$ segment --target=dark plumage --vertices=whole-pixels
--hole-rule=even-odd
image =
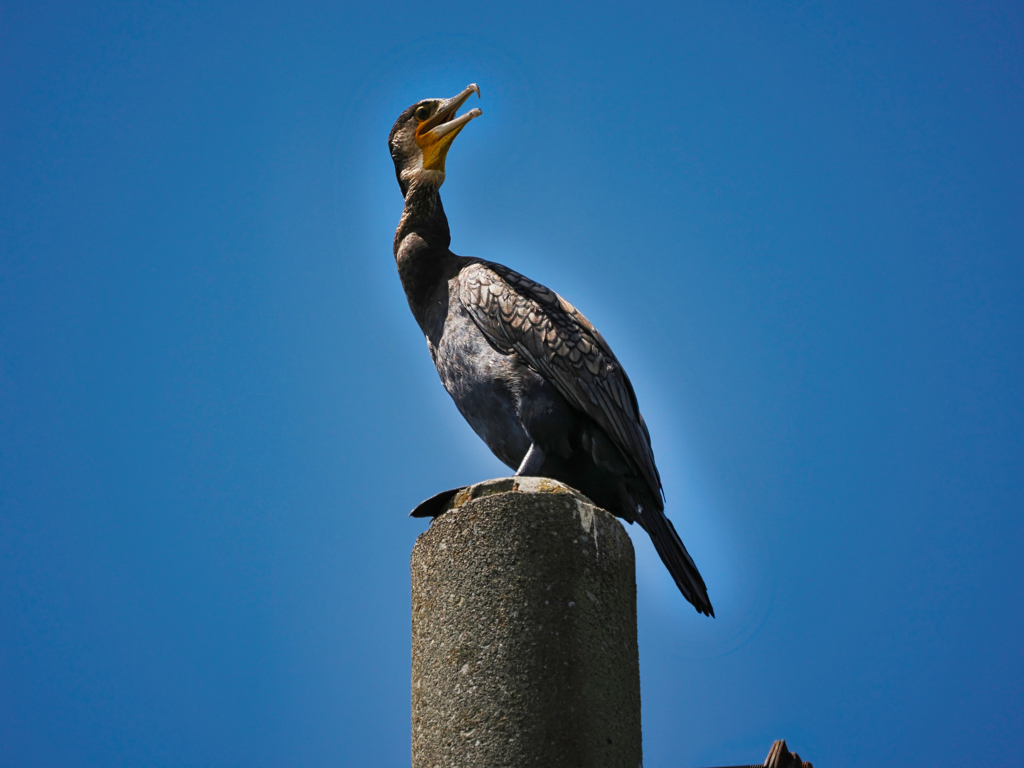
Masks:
[[[583,315],[556,293],[499,264],[455,255],[450,250],[450,232],[439,194],[447,151],[456,134],[481,112],[477,108],[457,118],[456,111],[477,88],[473,84],[453,99],[420,101],[403,112],[390,132],[389,146],[406,205],[394,239],[394,252],[402,285],[444,385],[464,417],[495,455],[520,475],[551,477],[578,489],[598,505],[630,522],[637,522],[645,529],[685,598],[704,614],[714,616],[704,582],[669,520],[663,515],[662,489],[647,430],[630,381],[606,341]],[[458,489],[441,493],[419,506],[413,514],[427,516],[437,514]]]

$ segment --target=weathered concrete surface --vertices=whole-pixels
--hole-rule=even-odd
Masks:
[[[412,768],[520,768],[534,765],[549,768],[636,768],[641,765],[640,691],[636,620],[635,560],[632,545],[620,522],[575,491],[555,481],[538,478],[509,478],[467,487],[417,541],[412,556]]]

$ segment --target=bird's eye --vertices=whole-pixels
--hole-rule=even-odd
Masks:
[[[430,113],[430,109],[426,106],[420,106],[415,113],[416,118],[421,121],[425,120],[429,117]]]

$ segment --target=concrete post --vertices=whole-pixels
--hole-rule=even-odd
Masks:
[[[534,765],[550,768],[637,768],[642,763],[634,549],[620,522],[566,485],[542,478],[510,478],[485,482],[463,490],[418,540],[412,552],[412,768],[520,768]]]

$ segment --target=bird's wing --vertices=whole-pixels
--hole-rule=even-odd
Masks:
[[[636,397],[628,377],[603,337],[583,315],[555,292],[503,266],[487,262],[475,262],[462,269],[459,278],[459,299],[476,324],[495,347],[507,353],[514,351],[534,370],[546,379],[571,404],[594,420],[613,440],[625,456],[631,459],[647,482],[657,503],[661,503],[661,481],[655,464],[648,431],[638,408]]]

